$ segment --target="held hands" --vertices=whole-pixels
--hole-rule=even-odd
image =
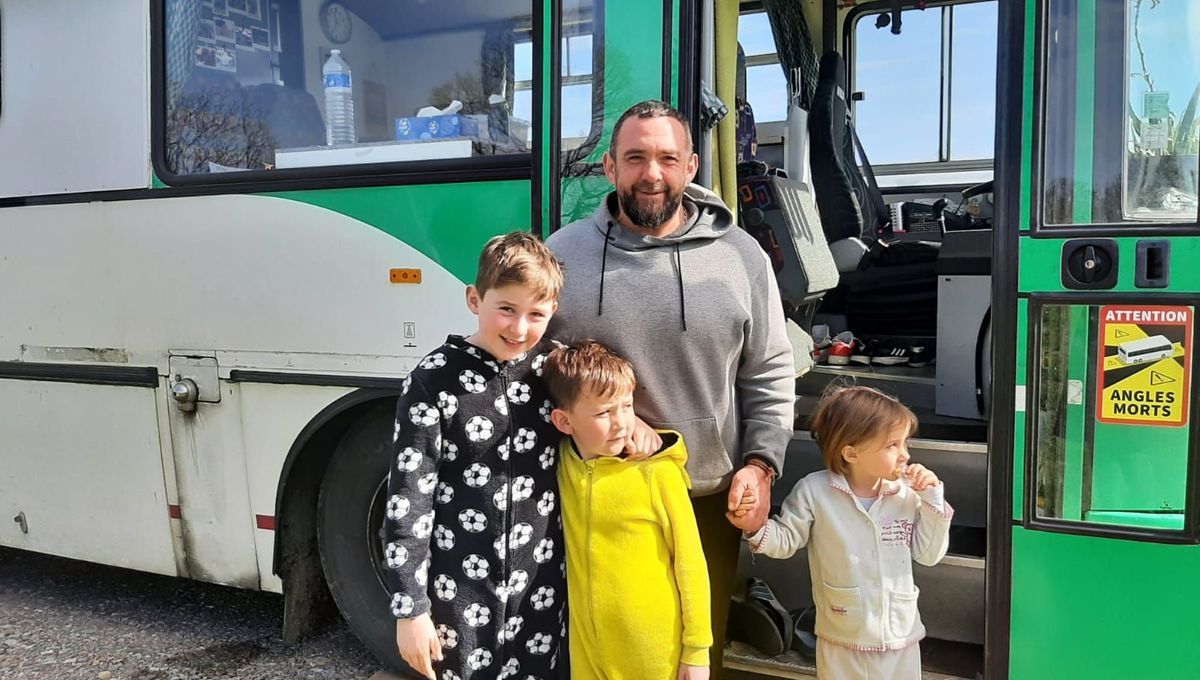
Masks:
[[[729,522],[746,533],[752,534],[765,524],[770,507],[770,484],[766,471],[754,465],[746,465],[735,473],[728,495],[728,503],[726,516]]]
[[[627,438],[625,449],[627,459],[635,461],[647,459],[659,450],[662,445],[662,439],[657,432],[640,418],[635,416],[635,422],[633,430]]]
[[[676,680],[708,680],[710,676],[710,671],[708,666],[697,666],[680,664]]]
[[[940,481],[934,473],[920,464],[908,464],[905,468],[902,474],[902,481],[906,482],[914,490],[919,492],[938,485]]]
[[[397,619],[396,638],[398,649],[404,661],[416,671],[431,680],[436,680],[432,665],[432,661],[441,661],[443,657],[440,642],[429,614],[426,613],[411,619]]]

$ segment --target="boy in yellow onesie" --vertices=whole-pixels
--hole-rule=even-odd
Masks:
[[[634,423],[633,394],[636,384],[631,364],[598,342],[585,341],[551,351],[542,376],[557,407],[549,414],[554,425],[566,435],[560,443],[558,473],[567,562],[570,666],[572,680],[706,680],[709,676],[709,649],[712,644],[708,573],[689,496],[690,480],[684,468],[688,453],[678,432],[662,431],[663,447],[646,460],[630,461],[622,453]]]

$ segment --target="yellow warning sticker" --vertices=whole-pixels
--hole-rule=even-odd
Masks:
[[[1180,426],[1187,424],[1190,363],[1187,350],[1191,345],[1193,308],[1181,306],[1105,306],[1100,311],[1098,336],[1104,340],[1099,357],[1097,388],[1097,419],[1103,422],[1135,425]]]

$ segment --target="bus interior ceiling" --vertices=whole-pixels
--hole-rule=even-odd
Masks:
[[[968,661],[957,669],[970,676],[982,658],[987,500],[987,434],[990,415],[992,180],[996,28],[996,0],[959,3],[908,4],[897,14],[889,2],[838,3],[813,1],[790,3],[742,2],[738,28],[738,141],[746,139],[752,124],[758,146],[739,145],[740,220],[770,251],[796,239],[769,206],[751,197],[765,191],[784,204],[790,191],[812,192],[809,213],[817,216],[838,270],[836,286],[821,292],[804,244],[796,243],[793,257],[774,257],[785,301],[788,297],[787,267],[798,265],[807,297],[794,300],[788,314],[815,337],[814,368],[796,381],[796,431],[773,500],[776,508],[800,477],[824,467],[818,448],[807,431],[807,422],[822,394],[833,385],[869,385],[896,396],[916,413],[921,424],[910,448],[913,461],[925,464],[945,481],[947,498],[955,509],[949,558],[935,568],[914,567],[929,637],[964,644]],[[765,578],[789,611],[812,605],[806,559],[752,561],[744,554],[740,575]],[[801,35],[812,35],[811,56],[819,65],[804,67],[804,45],[776,45],[776,38],[799,41]],[[843,245],[856,238],[866,246],[847,265]],[[806,71],[815,71],[807,93],[790,94],[788,71],[803,91]],[[820,345],[855,336],[848,349]],[[821,28],[835,24],[839,35],[826,40]],[[821,12],[837,11],[836,22],[821,21]],[[837,44],[841,62],[821,45]]]

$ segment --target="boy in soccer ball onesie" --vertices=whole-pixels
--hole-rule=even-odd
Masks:
[[[560,660],[559,647],[565,636],[565,569],[556,477],[558,434],[550,421],[551,403],[539,375],[552,343],[522,323],[488,337],[488,305],[499,303],[511,315],[524,286],[513,283],[497,287],[471,286],[468,302],[480,317],[480,331],[469,338],[450,336],[443,346],[426,356],[409,376],[397,408],[393,465],[389,478],[385,525],[387,544],[385,554],[392,612],[398,620],[397,638],[402,657],[419,672],[439,680],[516,677],[555,678],[566,669],[565,648]],[[536,318],[540,295],[530,295],[530,310],[514,310]],[[520,247],[544,249],[538,241],[534,247],[518,237]]]

